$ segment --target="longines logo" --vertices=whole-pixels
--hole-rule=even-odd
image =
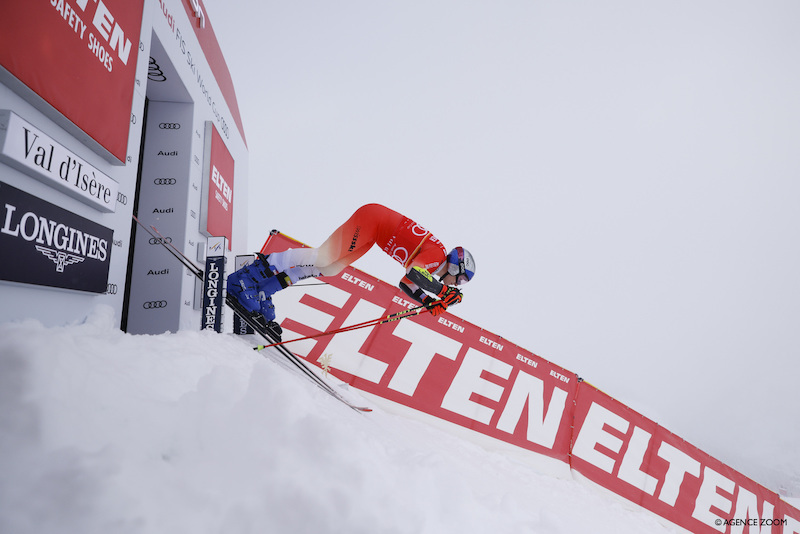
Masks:
[[[54,262],[56,272],[63,273],[66,266],[83,262],[87,257],[103,262],[107,259],[108,241],[37,214],[32,211],[28,211],[17,217],[17,206],[6,203],[4,221],[0,233],[29,242],[36,242],[35,249]]]
[[[167,301],[165,300],[160,300],[158,301],[150,301],[143,303],[143,308],[146,309],[159,309],[167,307]]]
[[[0,249],[4,258],[13,258],[13,261],[0,261],[0,280],[85,291],[100,294],[106,293],[114,235],[111,229],[0,181]]]
[[[56,265],[56,272],[63,272],[66,265],[83,262],[86,258],[61,251],[45,247],[40,245],[36,245],[36,249],[40,251],[44,255],[52,260]]]

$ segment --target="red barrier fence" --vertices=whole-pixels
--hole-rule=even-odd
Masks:
[[[591,481],[693,533],[800,534],[800,512],[767,489],[734,470],[587,383],[580,380],[577,375],[449,313],[438,317],[422,315],[334,336],[326,336],[289,345],[294,352],[315,363],[323,362],[332,374],[360,390],[499,441],[557,460]],[[397,288],[350,267],[337,276],[323,279],[329,284],[297,287],[276,294],[274,298],[281,317],[285,340],[310,335],[358,323],[416,306]],[[265,244],[264,253],[303,245],[278,233]]]

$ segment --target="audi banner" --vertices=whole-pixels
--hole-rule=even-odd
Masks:
[[[9,281],[99,293],[105,293],[107,289],[113,234],[112,230],[6,184],[0,182],[0,245],[4,259],[0,263],[0,279]]]

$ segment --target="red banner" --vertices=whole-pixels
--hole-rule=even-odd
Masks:
[[[359,389],[498,440],[568,463],[576,473],[694,533],[759,534],[800,534],[800,511],[783,502],[777,495],[705,453],[562,368],[491,333],[447,313],[436,318],[426,313],[377,326],[290,344],[291,350]],[[322,279],[328,284],[291,288],[274,296],[286,340],[376,319],[414,306],[400,290],[352,267],[336,276]],[[271,237],[261,252],[268,253],[303,245],[280,234]]]
[[[38,95],[120,161],[126,158],[127,146],[144,0],[52,0],[48,1],[6,0],[0,3],[0,65]]]
[[[765,533],[793,533],[791,524],[799,525],[797,511],[780,500],[779,496],[722,463],[587,383],[582,382],[578,390],[574,424],[575,437],[571,457],[572,468],[596,483],[694,533]]]
[[[243,140],[246,146],[245,133],[232,79],[211,23],[206,14],[202,0],[183,0],[183,4],[195,34],[199,42],[210,68],[226,102]],[[217,116],[226,139],[229,135],[228,126],[223,117]]]
[[[232,243],[234,164],[234,160],[217,130],[211,122],[206,122],[206,159],[204,171],[207,175],[204,193],[205,209],[200,220],[205,222],[206,231],[208,236],[227,237],[228,241],[228,248],[231,249]]]
[[[292,350],[313,362],[328,361],[332,374],[359,389],[528,450],[567,461],[573,401],[578,382],[575,375],[507,341],[450,314],[434,317],[426,313],[411,318],[291,345]],[[400,290],[354,268],[347,268],[339,276],[324,278],[328,285],[308,287],[307,291],[297,288],[276,294],[276,305],[283,317],[284,339],[309,335],[373,319],[416,306]],[[264,251],[273,252],[299,245],[279,234],[271,240]]]

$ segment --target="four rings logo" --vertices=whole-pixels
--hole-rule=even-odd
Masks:
[[[146,309],[159,309],[164,308],[168,305],[166,300],[161,300],[159,301],[150,301],[143,303],[143,308]]]
[[[176,130],[181,128],[181,127],[180,123],[176,123],[162,122],[163,123],[159,123],[158,127],[161,129],[167,129]]]
[[[154,184],[157,185],[174,185],[178,182],[175,178],[157,178],[155,179],[154,180]]]
[[[171,237],[157,238],[159,237],[151,237],[149,240],[149,244],[154,245],[168,243],[172,243],[172,241]]]

